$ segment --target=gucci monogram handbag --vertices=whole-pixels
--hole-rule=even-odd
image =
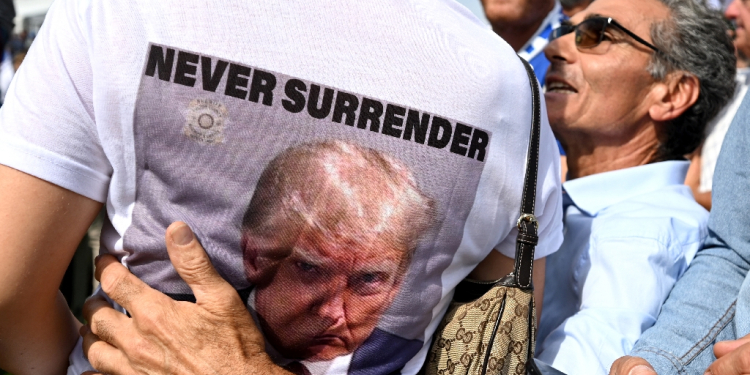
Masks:
[[[532,270],[535,246],[538,242],[537,232],[538,224],[534,215],[539,148],[540,126],[540,109],[539,88],[532,69],[526,61],[521,59],[527,71],[533,95],[532,108],[532,124],[520,216],[517,223],[519,233],[517,237],[514,272],[499,280],[485,282],[465,279],[457,286],[453,300],[434,337],[433,342],[422,371],[427,375],[443,375],[528,374],[535,375],[540,373],[533,360],[535,347],[536,322],[532,278]]]

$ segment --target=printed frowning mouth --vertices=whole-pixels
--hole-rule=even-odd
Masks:
[[[316,335],[313,339],[311,345],[314,346],[338,346],[347,347],[347,340],[339,335],[329,334],[322,334],[320,335]]]

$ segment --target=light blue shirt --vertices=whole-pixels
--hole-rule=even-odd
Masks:
[[[680,161],[668,161],[592,175],[563,183],[567,195],[563,201],[570,204],[565,210],[564,241],[559,251],[547,257],[543,306],[538,336],[537,358],[570,375],[583,374],[608,374],[611,365],[618,357],[628,354],[642,332],[653,325],[664,300],[699,248],[707,233],[708,212],[696,203],[689,188],[683,184],[689,163]]]

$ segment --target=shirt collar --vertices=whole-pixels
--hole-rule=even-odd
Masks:
[[[657,190],[670,185],[683,185],[689,165],[689,161],[666,161],[592,175],[568,181],[563,184],[563,188],[577,207],[588,215],[595,216],[603,209],[636,196]]]

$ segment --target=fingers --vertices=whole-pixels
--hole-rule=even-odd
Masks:
[[[750,343],[750,335],[749,335],[736,340],[726,341],[717,342],[714,346],[714,353],[716,358],[720,358],[736,349],[745,344]]]
[[[134,316],[140,313],[147,314],[150,306],[155,304],[164,303],[164,299],[169,299],[169,298],[151,288],[133,274],[114,257],[110,255],[103,255],[96,258],[96,278],[100,280],[101,286],[104,291],[109,297],[127,310]]]
[[[743,341],[746,343],[726,354],[712,363],[706,371],[706,374],[715,375],[733,375],[750,374],[750,343]]]
[[[130,374],[134,373],[127,359],[121,351],[98,338],[87,326],[83,326],[80,331],[83,341],[83,351],[84,355],[88,360],[92,367],[101,372],[112,375]]]
[[[166,238],[167,249],[171,262],[180,276],[191,288],[199,305],[207,305],[223,305],[230,301],[234,303],[233,299],[239,299],[236,292],[218,273],[212,265],[209,257],[188,226],[182,222],[175,222],[167,229]]]
[[[657,375],[652,366],[645,360],[643,358],[630,356],[624,356],[614,362],[610,370],[610,375]]]
[[[636,367],[632,368],[628,374],[626,375],[657,375],[653,368],[649,365],[637,365]]]
[[[100,339],[118,348],[124,348],[120,338],[127,336],[122,332],[128,329],[131,323],[129,318],[112,308],[108,302],[102,297],[98,296],[88,298],[83,307],[83,313],[84,317],[89,324],[90,330]]]

